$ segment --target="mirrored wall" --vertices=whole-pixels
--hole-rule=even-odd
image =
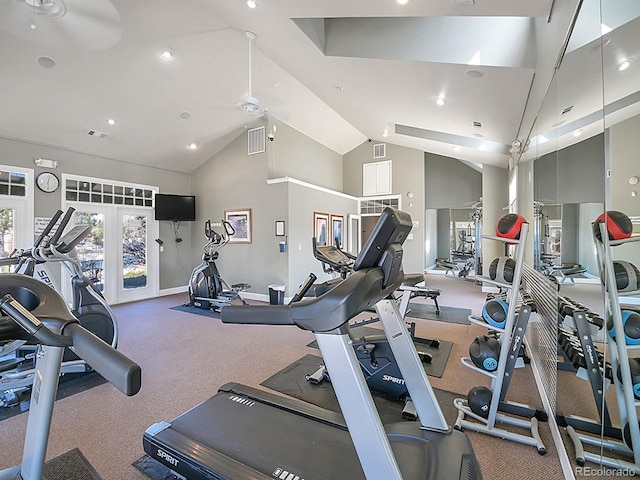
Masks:
[[[533,256],[536,270],[555,277],[560,282],[558,303],[560,327],[558,357],[556,408],[559,424],[572,426],[560,429],[576,478],[590,476],[598,467],[599,478],[618,477],[611,469],[640,471],[640,435],[637,428],[628,427],[626,442],[621,434],[626,424],[637,422],[636,410],[640,400],[631,393],[633,384],[624,391],[619,380],[612,385],[619,360],[623,360],[607,337],[606,323],[613,318],[611,291],[602,287],[601,274],[609,250],[613,259],[640,265],[640,242],[631,242],[610,248],[607,241],[599,251],[593,239],[592,222],[607,209],[621,211],[631,218],[634,232],[640,234],[640,48],[640,2],[636,0],[586,0],[582,3],[563,58],[549,89],[518,165],[532,162],[533,180],[534,237]],[[625,292],[618,297],[623,309],[634,309],[640,302],[637,292]],[[601,369],[589,371],[585,351],[592,347]],[[630,358],[640,357],[640,346],[626,346],[623,353]],[[581,343],[578,326],[587,328],[590,346]],[[583,311],[587,315],[572,317],[573,311]],[[574,338],[564,339],[570,332],[577,333]],[[613,452],[611,447],[618,447],[625,451]],[[583,455],[578,451],[581,446],[587,452]],[[591,421],[575,420],[578,416]],[[578,342],[570,346],[569,340]]]

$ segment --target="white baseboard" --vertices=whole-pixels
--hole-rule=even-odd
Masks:
[[[159,290],[158,295],[159,296],[165,296],[183,293],[187,293],[188,291],[188,287],[186,286],[182,286],[178,287],[174,287],[172,288]]]

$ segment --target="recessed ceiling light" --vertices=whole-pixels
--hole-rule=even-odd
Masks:
[[[107,118],[107,123],[112,126],[116,124],[116,120],[112,118]]]
[[[465,73],[468,77],[475,78],[482,78],[484,75],[485,74],[481,71],[474,69],[469,69],[465,71]]]
[[[187,147],[188,149],[193,150],[197,149],[198,148],[196,144],[194,143],[190,143]]]
[[[257,1],[258,0],[247,0],[247,6],[252,9],[258,8],[259,4]]]
[[[169,59],[173,58],[174,54],[172,50],[168,48],[163,48],[160,52],[160,56],[165,59]]]
[[[436,96],[435,98],[434,96],[434,101],[437,105],[441,106],[444,105],[445,101],[443,97],[441,96]]]
[[[45,56],[41,56],[36,59],[36,60],[39,65],[44,68],[51,69],[49,68],[53,68],[57,65],[56,64],[55,60],[49,57]]]
[[[179,116],[181,119],[189,119],[191,117],[191,113],[187,111],[184,111],[180,113]]]
[[[401,5],[405,5],[407,4],[409,0],[396,0],[397,3]]]
[[[630,65],[633,58],[628,58],[619,64],[618,69],[619,71],[623,71],[629,68]]]

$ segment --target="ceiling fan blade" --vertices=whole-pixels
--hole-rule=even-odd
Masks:
[[[34,7],[24,0],[5,0],[0,3],[0,31],[32,44],[60,48],[77,48],[94,51],[108,49],[117,43],[122,35],[122,26],[120,16],[110,0],[55,0],[51,8]]]

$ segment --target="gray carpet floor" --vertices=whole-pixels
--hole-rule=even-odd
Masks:
[[[311,333],[294,328],[266,326],[226,325],[215,319],[170,309],[186,300],[186,295],[175,295],[146,301],[114,306],[120,325],[120,349],[143,366],[143,383],[141,392],[133,397],[125,397],[111,385],[105,384],[60,400],[56,403],[47,458],[52,458],[78,447],[101,477],[107,480],[149,480],[133,463],[143,456],[142,435],[146,428],[158,421],[168,421],[210,397],[224,383],[235,381],[259,388],[261,383],[304,355],[318,353],[306,345],[314,339]],[[539,429],[549,452],[542,457],[531,447],[474,432],[468,432],[486,480],[521,478],[545,480],[564,478],[548,426],[542,422]],[[475,385],[489,385],[489,379],[462,366],[459,359],[468,355],[468,347],[474,337],[486,332],[482,327],[418,319],[416,323],[416,335],[452,341],[453,345],[447,366],[441,378],[428,377],[434,388],[464,395]],[[480,314],[485,296],[477,285],[448,276],[440,278],[433,274],[429,287],[441,289],[440,305],[470,309],[474,315]],[[0,421],[0,469],[19,463],[26,422],[26,413]],[[562,410],[587,416],[593,412],[589,402],[588,384],[571,376],[564,378],[559,400]],[[514,371],[508,398],[540,408],[541,404],[530,367]],[[575,397],[583,398],[583,402],[574,401]]]

